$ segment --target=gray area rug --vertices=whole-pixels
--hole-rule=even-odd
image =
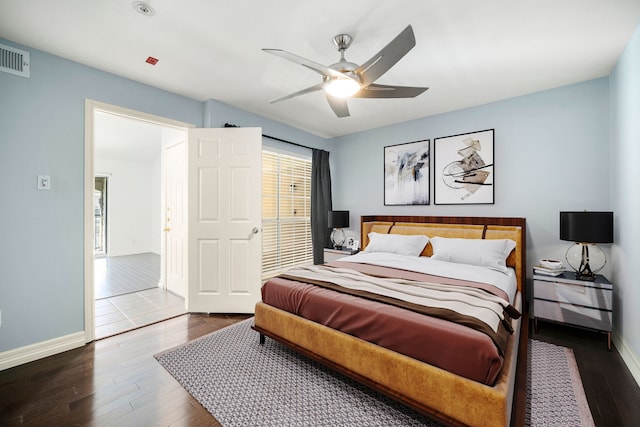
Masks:
[[[567,348],[535,340],[529,340],[527,380],[527,410],[526,415],[527,425],[534,426],[575,426],[594,427],[594,422],[586,398],[575,358],[572,350]]]
[[[263,346],[258,343],[258,333],[250,329],[254,319],[248,319],[155,356],[166,370],[225,427],[244,426],[440,426],[436,422],[389,399],[301,355],[270,339]],[[593,424],[573,355],[572,350],[530,339],[529,365],[527,387],[527,425],[540,426],[592,426]]]

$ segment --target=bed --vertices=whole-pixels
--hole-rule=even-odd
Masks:
[[[526,353],[528,324],[524,310],[526,226],[524,218],[456,217],[362,216],[361,221],[361,237],[363,253],[323,265],[296,269],[267,281],[263,286],[263,300],[256,305],[254,327],[263,343],[266,336],[283,343],[409,406],[450,425],[502,426],[523,424],[526,376]],[[423,308],[412,299],[439,292],[443,285],[433,277],[448,276],[453,276],[444,280],[446,286],[460,286],[460,293],[484,294],[468,287],[479,287],[499,295],[473,305],[487,305],[491,318],[496,317],[493,333],[474,318],[449,319],[447,313],[454,311],[448,306]],[[496,275],[507,278],[489,286],[475,274],[485,267],[462,265],[457,253],[474,253],[467,248],[482,248],[481,252],[497,246],[504,252],[503,265],[490,269],[502,271]],[[410,257],[385,254],[390,243],[404,256],[408,241],[412,247]],[[395,293],[407,286],[414,290],[407,299]],[[381,296],[370,290],[369,286],[383,289]],[[462,241],[466,248],[455,252]],[[413,263],[420,263],[420,268],[414,271]]]

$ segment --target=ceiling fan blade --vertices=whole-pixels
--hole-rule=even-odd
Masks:
[[[271,104],[275,103],[305,94],[323,90],[325,86],[330,82],[328,81],[309,87],[301,90],[282,97],[277,98],[269,101]]]
[[[263,49],[263,51],[274,55],[295,63],[303,66],[317,73],[327,77],[331,77],[344,78],[345,75],[324,65],[318,63],[307,59],[295,54],[279,49],[267,49]]]
[[[328,94],[326,96],[329,104],[332,109],[335,113],[337,117],[349,117],[350,115],[348,107],[346,98],[340,98],[332,96]]]
[[[384,74],[415,46],[416,43],[414,33],[410,24],[395,38],[374,56],[356,69],[356,73],[361,77],[361,82],[363,86],[368,86]]]
[[[391,86],[387,85],[372,84],[363,88],[351,97],[356,98],[413,98],[428,90],[428,87]]]

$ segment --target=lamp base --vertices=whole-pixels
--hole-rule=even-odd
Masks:
[[[346,239],[346,236],[344,232],[341,228],[334,228],[330,236],[331,241],[334,249],[341,250]]]
[[[575,275],[576,280],[587,281],[595,281],[596,277],[597,276],[593,273],[582,273],[576,270]]]
[[[575,271],[575,276],[576,280],[589,281],[595,281],[596,277],[596,273],[602,269],[606,263],[606,255],[598,246],[591,244],[577,242],[577,243],[569,247],[565,255],[565,258],[570,267]],[[593,264],[595,268],[590,267]]]

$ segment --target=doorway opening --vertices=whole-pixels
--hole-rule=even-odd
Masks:
[[[108,176],[96,176],[94,180],[94,254],[96,257],[101,256],[105,256],[107,253],[107,229],[108,223],[107,219],[108,191]]]
[[[163,228],[164,206],[164,148],[177,139],[186,138],[187,129],[190,125],[94,101],[87,100],[85,111],[86,129],[85,188],[85,334],[87,342],[130,330],[186,313],[184,296],[167,291],[165,281],[165,248]]]

